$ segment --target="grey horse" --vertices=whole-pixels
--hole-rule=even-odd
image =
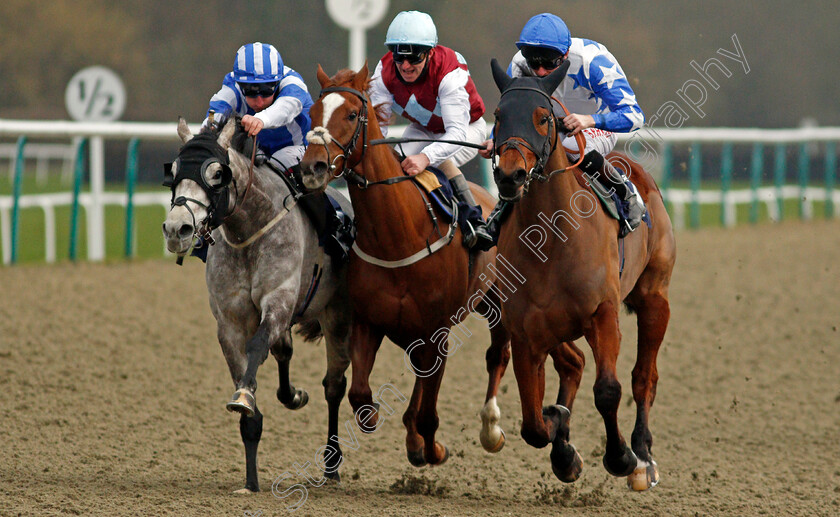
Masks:
[[[346,268],[323,252],[312,224],[302,212],[283,179],[266,165],[256,166],[242,151],[249,142],[235,119],[231,117],[220,132],[205,130],[193,136],[183,117],[179,119],[178,134],[184,143],[175,162],[166,168],[165,185],[171,186],[173,202],[162,228],[167,248],[181,258],[189,252],[199,236],[206,243],[216,241],[207,252],[206,277],[211,309],[218,326],[218,338],[236,389],[227,409],[241,413],[240,430],[246,453],[246,486],[239,493],[258,492],[257,451],[262,429],[263,417],[256,404],[256,372],[270,351],[277,361],[279,369],[278,399],[290,409],[300,409],[308,400],[307,392],[293,387],[289,377],[289,365],[292,354],[291,328],[295,323],[308,340],[324,335],[327,353],[327,371],[323,381],[329,409],[328,439],[324,454],[325,476],[337,480],[343,458],[337,439],[339,406],[346,389],[345,372],[350,362],[348,350],[351,312],[346,296]],[[333,191],[344,211],[353,217],[349,201]]]

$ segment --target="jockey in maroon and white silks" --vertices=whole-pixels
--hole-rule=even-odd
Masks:
[[[484,102],[478,94],[464,58],[452,49],[438,45],[429,51],[426,67],[415,82],[408,83],[402,79],[395,65],[392,53],[388,52],[382,58],[374,71],[369,90],[371,101],[374,105],[383,104],[382,114],[389,117],[392,111],[406,118],[410,123],[403,136],[407,138],[414,137],[440,139],[480,143],[484,141],[486,133],[486,124],[482,117],[485,111]],[[422,151],[429,159],[431,165],[437,166],[447,159],[452,159],[456,166],[462,165],[478,153],[475,149],[444,143],[413,142],[401,145],[405,155],[411,155]],[[387,135],[387,126],[382,126],[382,131]]]
[[[428,14],[416,11],[403,11],[396,16],[388,28],[385,43],[389,50],[378,63],[368,88],[370,100],[385,120],[390,120],[392,111],[406,118],[410,123],[402,135],[403,139],[434,140],[409,142],[398,145],[398,150],[405,156],[400,163],[403,171],[411,176],[421,173],[430,165],[439,168],[449,180],[456,196],[467,208],[461,212],[467,216],[462,228],[465,246],[484,248],[492,243],[480,210],[459,167],[477,155],[477,149],[459,145],[458,141],[479,145],[486,139],[486,124],[483,118],[485,107],[470,76],[465,59],[458,52],[438,44],[436,27]],[[381,124],[382,133],[387,136],[387,124]]]

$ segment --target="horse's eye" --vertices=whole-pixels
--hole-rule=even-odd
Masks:
[[[550,118],[547,114],[545,117],[544,115],[540,121],[540,124],[543,125],[547,124],[549,122]]]
[[[348,115],[348,119],[351,121],[355,120],[358,116],[358,113],[354,112],[352,112]]]

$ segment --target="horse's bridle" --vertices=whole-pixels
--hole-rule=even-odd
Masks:
[[[312,130],[313,136],[320,136],[323,143],[316,145],[324,145],[331,174],[337,169],[336,162],[339,158],[344,158],[344,164],[341,172],[333,175],[337,178],[343,176],[362,190],[374,185],[389,185],[412,179],[408,175],[394,177],[372,182],[353,169],[362,162],[365,152],[369,145],[375,145],[388,143],[387,139],[376,141],[368,142],[367,129],[368,118],[367,113],[367,97],[360,91],[352,88],[340,86],[332,86],[322,90],[319,98],[323,98],[325,94],[336,92],[345,92],[353,95],[360,99],[362,106],[354,132],[347,144],[342,144],[334,138],[330,137],[330,142],[334,143],[342,150],[342,154],[330,159],[329,143],[323,137],[323,133],[318,129]],[[360,155],[354,164],[349,165],[349,158],[358,150]],[[362,136],[362,146],[357,149],[358,140],[360,135]]]
[[[527,173],[523,188],[526,193],[530,183],[534,178],[542,182],[547,182],[553,175],[564,172],[578,165],[582,160],[585,143],[582,133],[577,133],[576,138],[579,148],[580,159],[574,164],[562,169],[558,169],[545,174],[544,170],[551,155],[555,150],[559,140],[557,128],[558,124],[557,116],[553,113],[552,102],[557,102],[568,116],[568,111],[562,102],[538,88],[526,86],[511,86],[502,93],[500,98],[515,90],[523,90],[536,92],[548,101],[548,106],[541,106],[548,110],[550,119],[550,127],[545,137],[530,128],[525,131],[532,133],[529,137],[537,137],[544,138],[538,152],[536,144],[521,136],[510,136],[497,145],[494,144],[492,163],[494,174],[494,178],[497,182],[500,173],[496,163],[496,157],[511,148],[516,150],[522,158],[524,163],[528,163],[521,148],[529,150],[536,158],[535,164]],[[498,125],[498,113],[495,120]]]
[[[241,208],[238,186],[231,170],[229,158],[226,152],[214,142],[195,142],[191,139],[181,150],[176,161],[180,170],[181,156],[185,149],[199,148],[210,153],[210,157],[206,158],[198,168],[190,167],[173,173],[173,163],[164,163],[164,177],[163,186],[170,188],[172,193],[170,210],[177,206],[182,206],[190,213],[193,223],[193,239],[203,239],[209,246],[215,243],[211,233]],[[183,196],[174,197],[178,183],[188,178],[197,183],[210,200],[207,204],[196,199]],[[213,163],[218,163],[222,166],[223,178],[219,186],[208,185],[205,175],[206,168]],[[252,184],[255,155],[257,144],[255,139],[253,143],[248,179],[242,198],[246,196]],[[197,221],[194,213],[188,202],[192,202],[205,209],[207,215],[201,222]],[[229,206],[231,183],[234,189],[234,206]],[[193,145],[187,146],[191,141]]]
[[[334,173],[337,168],[336,161],[340,158],[344,158],[344,164],[340,173],[333,175],[337,178],[343,176],[357,183],[366,184],[366,180],[352,169],[362,161],[364,153],[367,147],[367,97],[361,92],[352,88],[340,86],[333,86],[322,89],[319,98],[323,98],[327,94],[335,92],[345,92],[354,95],[361,101],[362,105],[352,137],[346,144],[342,144],[333,138],[329,139],[341,149],[342,153],[331,159],[330,154],[329,143],[323,137],[323,133],[318,129],[314,129],[313,133],[317,136],[322,136],[323,145],[326,151],[330,172]],[[349,160],[357,150],[358,139],[361,134],[363,140],[359,157],[355,164],[350,165]]]

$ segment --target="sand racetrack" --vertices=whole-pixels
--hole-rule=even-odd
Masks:
[[[484,320],[470,320],[474,336],[449,360],[439,402],[440,440],[451,448],[452,458],[441,467],[416,469],[407,464],[400,406],[374,435],[357,434],[358,450],[345,449],[342,484],[313,487],[295,474],[293,464],[310,462],[326,439],[326,407],[320,382],[325,368],[324,345],[297,342],[292,367],[293,383],[308,390],[312,401],[297,413],[286,409],[275,399],[277,365],[270,357],[260,370],[258,399],[266,420],[259,454],[262,492],[248,497],[231,493],[244,485],[244,456],[236,417],[223,409],[233,390],[208,306],[202,264],[193,258],[181,269],[171,261],[0,268],[0,515],[54,515],[283,516],[297,495],[282,500],[271,493],[272,481],[290,473],[283,486],[304,483],[309,497],[293,515],[769,515],[840,515],[840,222],[816,221],[678,233],[678,258],[672,284],[672,319],[658,362],[661,377],[651,423],[662,482],[647,493],[633,493],[601,467],[603,427],[592,400],[593,369],[590,348],[580,341],[588,361],[572,420],[572,439],[585,459],[584,475],[573,485],[563,485],[552,476],[547,449],[532,449],[519,437],[519,400],[512,368],[507,370],[500,402],[508,443],[498,455],[486,454],[478,443],[479,417],[486,385],[484,354],[489,335]],[[623,347],[618,369],[625,397],[619,415],[623,434],[629,439],[635,413],[630,394],[630,373],[635,356],[635,319],[622,314]],[[397,347],[383,343],[370,383],[375,389],[388,381],[409,396],[413,380]],[[557,382],[553,370],[548,370],[547,398],[554,399]],[[348,401],[342,404],[342,421],[353,421]]]

